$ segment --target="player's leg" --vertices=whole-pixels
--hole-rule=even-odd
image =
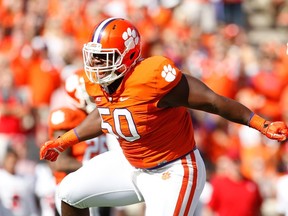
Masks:
[[[61,206],[61,213],[62,211],[61,215],[64,216],[90,216],[89,211],[89,209],[88,208],[80,209],[72,206],[62,201]]]
[[[58,187],[57,194],[69,206],[65,205],[65,209],[62,209],[62,216],[70,216],[70,214],[73,210],[69,205],[77,208],[80,209],[84,209],[89,207],[112,206],[119,206],[132,204],[140,202],[143,202],[143,198],[136,190],[131,178],[132,173],[134,169],[130,165],[125,158],[122,152],[118,151],[109,151],[97,156],[93,158],[75,172],[71,173],[64,178]]]
[[[93,212],[96,212],[93,210],[98,210],[98,214],[101,216],[111,216],[112,208],[110,207],[99,207],[98,209],[92,208],[90,208],[90,215],[92,214],[91,212],[95,213]]]
[[[57,215],[62,216],[63,214],[61,212],[61,207],[62,203],[61,199],[56,195],[58,194],[55,194],[55,203],[56,211]],[[89,208],[90,216],[98,216],[111,215],[109,214],[101,214],[100,209],[97,207],[91,208],[93,207]],[[72,211],[74,212],[75,212],[76,215],[76,211],[78,209],[76,209]],[[69,208],[70,209],[68,205],[66,208]],[[69,210],[70,213],[72,210]],[[85,211],[86,213],[86,210]]]
[[[154,169],[149,171],[143,170],[135,172],[134,178],[137,185],[145,199],[146,211],[146,216],[164,216],[171,215],[184,216],[193,215],[201,193],[203,189],[206,179],[205,165],[198,150],[195,151],[178,160],[158,169]]]

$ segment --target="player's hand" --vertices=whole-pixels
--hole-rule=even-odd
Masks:
[[[67,132],[60,137],[55,140],[48,141],[41,147],[40,152],[40,158],[41,160],[44,159],[51,161],[56,161],[57,158],[59,154],[68,148],[75,144],[79,143],[79,138],[76,133],[75,129],[71,129],[71,130]]]
[[[58,138],[58,139],[50,141],[48,141],[41,147],[40,152],[40,158],[41,160],[45,159],[54,162],[52,161],[56,161],[59,154],[65,150],[62,146],[61,148],[61,142],[59,142],[61,138]]]
[[[268,121],[259,116],[255,114],[251,119],[249,123],[249,126],[258,130],[267,137],[278,141],[285,141],[288,137],[288,129],[287,125],[283,122],[279,121],[273,122]]]
[[[279,121],[275,122],[268,122],[266,121],[264,125],[262,131],[261,129],[261,133],[268,137],[268,138],[273,139],[280,141],[285,141],[288,137],[288,130],[287,125],[283,122]]]

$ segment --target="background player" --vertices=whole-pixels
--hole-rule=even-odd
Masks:
[[[73,108],[64,107],[56,109],[50,111],[48,122],[49,130],[49,139],[55,139],[76,126],[85,119],[86,115],[92,111],[96,107],[94,102],[91,99],[85,90],[84,81],[83,74],[85,73],[81,70],[77,70],[65,79],[65,91],[66,93]],[[87,161],[96,155],[100,154],[108,150],[106,143],[106,136],[104,135],[93,139],[82,142],[75,146],[73,146],[63,153],[55,163],[50,163],[57,185],[59,184],[66,175],[80,168],[85,161]],[[110,215],[110,208],[105,209],[90,208],[90,214],[94,216],[99,216],[99,211],[103,211],[101,215]],[[59,214],[61,213],[61,200],[55,196],[56,204],[56,208]]]
[[[100,154],[107,151],[106,139],[105,136],[100,136],[100,137],[82,142],[77,145],[73,146],[65,151],[58,159],[55,163],[51,163],[51,167],[56,181],[57,186],[66,175],[80,168],[85,161],[87,161],[96,155]],[[55,110],[52,110],[49,116],[49,139],[55,139],[76,126],[85,119],[86,113],[79,109],[75,109],[67,108],[63,107]],[[55,201],[57,210],[60,214],[61,210],[61,200],[56,197]],[[94,209],[90,208],[90,213],[95,216],[98,215],[98,208]]]
[[[132,166],[128,175],[135,186],[140,201],[144,199],[146,204],[146,215],[193,215],[205,182],[205,168],[200,154],[195,145],[192,122],[187,108],[200,110],[221,116],[226,119],[236,123],[247,125],[258,130],[269,138],[281,141],[287,140],[287,127],[284,122],[270,122],[253,113],[250,109],[235,101],[217,94],[200,81],[188,75],[182,74],[172,61],[162,56],[156,56],[145,59],[140,59],[140,36],[136,28],[127,20],[116,18],[109,18],[100,23],[94,30],[91,42],[84,45],[83,51],[85,70],[89,80],[86,85],[87,92],[94,97],[97,107],[80,125],[66,133],[58,139],[46,142],[40,150],[40,158],[55,161],[60,153],[70,146],[87,139],[101,135],[103,132],[113,134],[119,141],[126,158]],[[113,157],[101,157],[105,153],[94,158],[81,168],[72,174],[68,175],[61,183],[59,193],[62,198],[62,215],[88,215],[87,207],[92,206],[110,205],[106,198],[98,193],[99,187],[108,191],[114,191],[114,195],[111,200],[115,201],[120,190],[115,190],[115,184],[102,181],[93,188],[88,187],[99,179],[94,172],[88,180],[81,177],[94,168],[94,162],[105,164],[112,161]],[[108,171],[103,170],[101,178],[110,179],[113,174],[116,180],[118,173],[114,173],[119,167],[120,157],[118,163]],[[79,185],[83,187],[73,188],[72,185]],[[131,204],[136,201],[131,198]]]

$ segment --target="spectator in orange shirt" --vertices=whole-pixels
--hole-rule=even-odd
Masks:
[[[32,107],[35,120],[35,133],[36,145],[42,142],[45,137],[48,137],[47,130],[47,119],[49,112],[49,108],[51,96],[54,91],[60,86],[61,82],[60,75],[58,69],[54,67],[52,63],[49,58],[46,45],[44,41],[41,37],[36,37],[32,40],[31,44],[33,51],[31,62],[28,68],[28,87],[31,92]]]

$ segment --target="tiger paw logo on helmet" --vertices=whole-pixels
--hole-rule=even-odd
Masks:
[[[122,37],[125,42],[124,43],[125,45],[129,50],[134,48],[139,42],[139,37],[135,29],[131,30],[131,28],[128,28],[127,31],[122,34]]]
[[[165,81],[170,82],[172,82],[176,77],[176,72],[175,68],[174,68],[169,64],[170,65],[165,65],[163,68],[163,70],[161,74],[162,77],[165,78]]]

